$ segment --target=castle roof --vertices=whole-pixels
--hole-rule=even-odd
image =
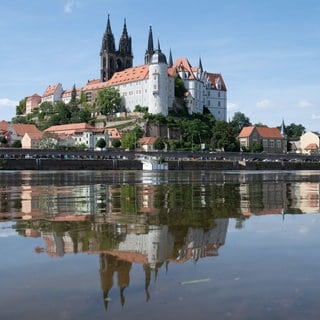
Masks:
[[[58,84],[50,85],[47,87],[43,95],[43,97],[45,97],[52,96],[57,90],[61,85],[59,82]]]
[[[187,58],[180,58],[176,60],[171,68],[171,74],[174,76],[178,74],[179,72],[183,72],[187,73],[188,77],[188,79],[193,80],[195,79],[194,72],[193,68]]]
[[[213,88],[221,90],[222,91],[227,91],[226,86],[221,74],[217,73],[206,73],[207,76],[209,80],[210,81]],[[218,85],[220,81],[220,89],[219,89]]]
[[[111,79],[107,81],[108,86],[117,85],[130,82],[136,81],[140,81],[146,79],[148,79],[149,75],[149,66],[147,65],[142,65],[140,66],[132,67],[119,72],[117,72],[113,75]]]

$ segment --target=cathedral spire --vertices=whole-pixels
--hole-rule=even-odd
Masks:
[[[202,74],[203,70],[201,58],[200,56],[199,61],[199,68]]]
[[[124,21],[123,31],[120,39],[119,46],[119,52],[123,55],[129,55],[129,60],[131,60],[131,63],[125,63],[125,67],[131,67],[132,65],[132,50],[131,37],[128,36],[127,28],[126,23],[126,18]],[[127,58],[126,60],[128,60]]]
[[[105,32],[103,38],[102,43],[101,52],[103,51],[114,52],[115,50],[115,42],[113,34],[111,29],[110,18],[109,13],[108,15],[107,24]]]
[[[149,30],[148,42],[147,49],[145,55],[145,64],[149,64],[152,56],[154,52],[153,37],[152,28],[150,25]]]
[[[171,49],[170,48],[169,57],[169,62],[168,66],[171,67],[173,66],[173,61]]]

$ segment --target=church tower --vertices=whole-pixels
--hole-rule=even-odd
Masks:
[[[127,68],[132,67],[133,61],[132,48],[132,44],[131,37],[128,36],[126,22],[125,20],[121,38],[119,44],[119,50],[116,50],[114,36],[111,29],[110,18],[108,14],[107,26],[103,37],[101,49],[100,54],[100,62],[101,66],[100,71],[100,80],[103,82],[108,81],[112,77],[115,72],[121,71]]]
[[[145,55],[145,64],[150,64],[152,56],[154,53],[155,52],[153,42],[153,37],[152,28],[151,25],[149,29],[148,44],[147,49]]]
[[[126,24],[126,20],[125,19],[124,24],[123,31],[120,40],[119,45],[119,49],[117,57],[117,70],[115,71],[121,71],[128,68],[131,68],[133,64],[132,44],[131,37],[128,36],[127,28]]]

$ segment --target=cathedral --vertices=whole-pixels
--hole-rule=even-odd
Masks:
[[[105,32],[103,37],[101,49],[100,53],[101,61],[101,75],[100,79],[103,83],[108,80],[112,77],[115,72],[123,71],[125,69],[132,67],[133,63],[132,46],[131,41],[131,37],[129,37],[127,32],[126,21],[124,23],[123,31],[121,36],[118,50],[116,50],[114,36],[111,29],[110,20],[109,15]]]
[[[203,69],[201,58],[197,67],[192,66],[187,58],[180,58],[173,62],[171,51],[170,51],[168,61],[165,54],[161,51],[159,39],[156,46],[154,45],[152,29],[150,25],[147,41],[147,45],[143,65],[133,66],[132,40],[128,33],[126,21],[125,20],[118,47],[116,47],[114,35],[113,35],[109,16],[108,16],[106,28],[103,36],[100,54],[100,79],[89,81],[81,90],[85,92],[88,102],[93,102],[97,95],[97,91],[106,87],[114,87],[118,89],[122,98],[122,109],[128,112],[133,112],[136,106],[148,107],[148,112],[152,114],[156,114],[160,113],[166,116],[168,112],[173,106],[175,99],[174,85],[176,77],[180,77],[183,81],[186,90],[185,99],[185,104],[188,110],[189,114],[196,113],[203,113],[206,109],[218,120],[227,120],[227,93],[226,86],[221,74],[208,72]]]
[[[109,15],[108,17],[105,31],[103,35],[100,53],[100,77],[89,81],[81,88],[77,89],[77,97],[84,93],[88,102],[93,104],[100,90],[110,86],[118,89],[122,98],[121,109],[126,112],[133,112],[137,106],[147,107],[150,114],[162,114],[166,116],[173,107],[176,101],[175,92],[175,80],[178,76],[183,82],[185,89],[184,102],[189,114],[209,112],[218,120],[227,120],[227,90],[222,75],[218,73],[207,72],[203,68],[201,59],[199,59],[198,66],[192,66],[187,58],[179,58],[173,62],[171,50],[168,57],[161,51],[159,39],[155,47],[153,39],[152,27],[149,28],[143,65],[133,66],[132,40],[128,33],[126,20],[124,21],[123,30],[117,48],[112,30]],[[27,114],[46,100],[53,103],[60,100],[66,103],[70,102],[72,90],[63,90],[61,83],[48,86],[42,96],[36,95],[27,98]]]

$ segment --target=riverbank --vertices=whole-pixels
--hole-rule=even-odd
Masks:
[[[0,170],[142,170],[143,166],[141,160],[123,159],[99,159],[95,160],[85,159],[0,159]],[[307,162],[298,161],[294,162],[286,161],[246,161],[210,160],[171,160],[166,162],[168,163],[168,170],[320,170],[320,162]]]

